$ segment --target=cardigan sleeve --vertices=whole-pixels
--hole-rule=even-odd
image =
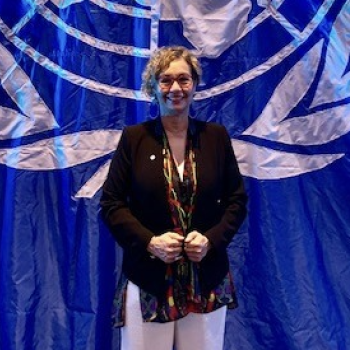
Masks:
[[[133,166],[132,161],[132,151],[129,139],[133,136],[128,134],[130,133],[130,128],[126,127],[123,131],[121,138],[116,151],[113,157],[107,177],[103,187],[102,194],[100,202],[103,219],[117,242],[123,249],[127,249],[134,254],[143,254],[145,251],[149,242],[153,236],[153,233],[141,224],[137,218],[131,212],[129,205]]]
[[[223,202],[223,214],[219,222],[204,233],[216,250],[222,250],[226,248],[245,219],[247,212],[246,206],[248,198],[245,191],[243,179],[240,173],[238,165],[231,142],[229,135],[226,129],[222,127],[222,134],[221,132],[218,139],[223,141],[224,155],[223,168],[224,174],[224,183],[223,187],[224,191]]]

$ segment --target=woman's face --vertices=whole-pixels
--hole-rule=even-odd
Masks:
[[[159,76],[156,82],[155,94],[159,104],[161,116],[175,115],[188,117],[190,105],[193,99],[196,85],[192,78],[190,67],[184,59],[180,58],[171,62],[168,68],[159,74]]]

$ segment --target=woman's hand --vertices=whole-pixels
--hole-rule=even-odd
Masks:
[[[184,243],[184,249],[189,259],[190,260],[194,262],[200,262],[206,255],[210,249],[211,248],[211,244],[207,237],[197,231],[191,231],[186,237]]]
[[[147,249],[151,254],[157,257],[166,263],[171,263],[178,260],[182,257],[183,236],[180,235],[174,232],[167,232],[159,236],[154,236],[149,243]]]

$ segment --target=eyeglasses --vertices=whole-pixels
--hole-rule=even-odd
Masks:
[[[181,88],[186,88],[190,87],[193,83],[193,79],[191,75],[186,74],[182,74],[176,77],[168,75],[160,76],[158,80],[158,83],[161,88],[166,89],[170,89],[173,85],[175,81],[178,83]]]

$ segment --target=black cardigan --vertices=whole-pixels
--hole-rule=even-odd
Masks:
[[[163,156],[162,127],[160,118],[124,128],[117,150],[112,160],[107,179],[104,184],[101,200],[102,215],[114,238],[123,249],[123,271],[130,280],[145,290],[155,295],[162,296],[166,288],[165,279],[166,264],[158,259],[151,258],[146,248],[153,235],[159,235],[167,231],[172,231],[173,225],[166,194],[166,185],[163,173]],[[197,190],[191,230],[195,229],[207,236],[213,247],[200,264],[200,279],[203,291],[208,291],[217,286],[228,272],[229,264],[226,248],[246,216],[246,207],[247,197],[228,134],[224,126],[190,119],[189,128],[193,141],[197,170]]]

